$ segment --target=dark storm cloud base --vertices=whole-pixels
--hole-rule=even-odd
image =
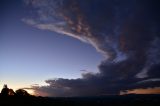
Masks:
[[[31,7],[32,14],[30,16],[23,19],[24,22],[40,29],[54,31],[64,35],[70,36],[92,45],[98,51],[107,59],[102,61],[99,66],[99,73],[92,74],[88,73],[82,75],[82,78],[76,79],[65,79],[61,78],[54,80],[47,80],[46,82],[50,86],[33,86],[32,88],[36,93],[41,94],[42,92],[48,94],[48,96],[75,96],[94,95],[115,94],[119,94],[119,92],[123,90],[139,88],[158,87],[160,86],[160,81],[158,80],[160,77],[160,66],[160,46],[159,48],[160,42],[160,15],[159,13],[160,9],[158,0],[91,0],[44,0],[25,0],[27,5]]]

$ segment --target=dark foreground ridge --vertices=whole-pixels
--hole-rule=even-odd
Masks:
[[[160,95],[127,95],[117,96],[113,95],[115,96],[108,96],[90,97],[55,97],[51,98],[47,97],[43,97],[27,96],[8,96],[4,97],[0,96],[0,106],[160,106]]]
[[[7,85],[4,85],[3,89],[1,90],[0,97],[0,106],[160,106],[160,95],[138,95],[134,94],[126,95],[116,95],[100,96],[82,97],[37,97],[29,94],[26,90],[22,89],[19,89],[14,92],[13,89],[8,88]]]

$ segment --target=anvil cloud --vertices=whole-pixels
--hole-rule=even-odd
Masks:
[[[160,54],[159,56],[160,48],[160,32],[159,34],[160,26],[160,18],[159,11],[160,9],[156,0],[151,1],[149,0],[144,1],[142,0],[137,1],[135,0],[68,0],[24,0],[25,4],[29,7],[28,11],[31,11],[30,15],[22,20],[26,23],[40,29],[45,30],[53,31],[67,36],[73,37],[82,41],[90,44],[99,52],[104,56],[105,60],[102,61],[99,66],[99,72],[94,74],[88,73],[82,74],[82,78],[76,79],[65,79],[61,78],[54,80],[45,80],[50,85],[46,86],[33,86],[32,89],[34,89],[37,94],[44,93],[50,96],[88,96],[95,95],[118,94],[124,90],[141,88],[156,87],[160,86],[159,80],[151,80],[154,79],[160,79]]]

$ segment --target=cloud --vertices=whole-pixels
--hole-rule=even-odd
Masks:
[[[123,90],[131,89],[135,89],[139,87],[147,88],[155,84],[154,88],[160,85],[159,81],[150,81],[144,84],[138,82],[147,81],[152,78],[152,79],[160,77],[159,69],[160,61],[159,49],[160,38],[159,34],[160,22],[158,12],[160,9],[156,1],[145,0],[145,2],[141,1],[129,0],[131,1],[125,0],[120,1],[114,0],[88,0],[86,1],[78,0],[25,0],[25,3],[30,7],[31,15],[22,19],[26,23],[32,26],[43,30],[47,30],[52,31],[78,39],[86,43],[90,44],[106,58],[102,61],[99,66],[99,73],[86,73],[82,74],[82,78],[76,79],[66,79],[60,78],[55,80],[51,79],[45,81],[49,86],[32,86],[36,93],[40,94],[44,93],[50,96],[76,96],[118,94]]]
[[[158,78],[152,78],[154,79],[149,79],[138,82],[139,83],[144,83],[152,81],[160,81],[160,79]]]
[[[160,63],[160,53],[159,55],[160,50],[158,46],[160,43],[160,39],[156,37],[155,37],[153,41],[152,41],[150,46],[146,52],[147,56],[147,60],[145,64],[146,64],[144,68],[143,68],[141,72],[136,75],[137,78],[144,78],[148,77],[148,74],[147,74],[150,69],[154,67],[155,69],[156,65],[159,65]],[[153,72],[155,70],[154,68]]]

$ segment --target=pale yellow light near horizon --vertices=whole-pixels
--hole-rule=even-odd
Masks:
[[[49,85],[43,81],[34,81],[36,82],[22,81],[12,80],[8,79],[10,80],[3,80],[5,79],[1,80],[0,85],[0,93],[2,88],[3,88],[4,84],[7,84],[8,88],[13,89],[15,91],[19,89],[27,88],[31,88],[32,85],[38,84],[40,86]],[[34,93],[34,90],[30,89],[25,89],[27,92],[33,95],[37,95]]]
[[[7,85],[9,89],[13,89],[15,91],[24,87],[23,85],[19,86],[21,85],[17,85],[13,84],[15,85],[9,84],[11,85]],[[23,89],[26,90],[29,94],[34,95],[34,90],[30,89]],[[5,84],[0,84],[0,89],[2,90],[4,85]]]

